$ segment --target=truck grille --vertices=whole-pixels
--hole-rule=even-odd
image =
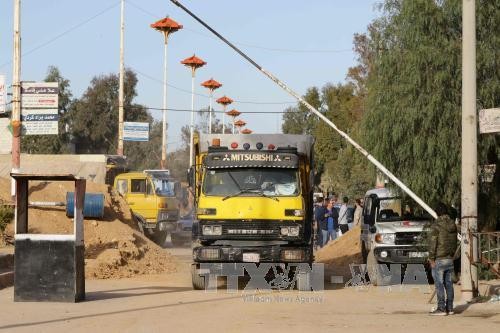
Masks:
[[[421,237],[422,233],[418,232],[397,232],[396,235],[395,241],[395,245],[415,245],[421,243],[422,241]]]
[[[288,226],[295,226],[299,223],[292,222],[264,221],[247,221],[249,222],[241,221],[217,221],[212,224],[222,225],[222,236],[217,236],[218,238],[231,239],[264,239],[268,240],[273,239],[279,239],[285,237],[281,235],[281,227]],[[300,228],[299,236],[295,238],[300,238],[303,234],[303,228]],[[205,223],[209,225],[213,223]]]

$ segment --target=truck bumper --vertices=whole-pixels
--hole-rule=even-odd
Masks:
[[[289,263],[308,263],[312,262],[312,251],[311,247],[306,245],[302,246],[283,246],[278,246],[204,246],[198,246],[193,249],[193,260],[198,263],[203,262],[225,262],[236,263],[248,262]]]
[[[381,246],[374,249],[374,255],[378,262],[383,263],[408,264],[422,264],[427,262],[428,256],[428,252],[419,248],[413,247]]]

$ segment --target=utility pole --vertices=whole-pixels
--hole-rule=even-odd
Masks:
[[[12,115],[11,122],[13,139],[12,142],[11,156],[12,160],[12,172],[15,173],[20,171],[20,153],[21,119],[21,84],[20,80],[21,68],[21,48],[20,15],[20,0],[14,0],[14,30],[13,41],[14,45],[13,56],[13,84]],[[12,197],[16,195],[15,179],[12,179],[12,184],[11,191]]]
[[[119,81],[119,127],[118,131],[119,131],[118,135],[119,139],[118,143],[117,154],[121,156],[124,154],[123,141],[123,132],[124,110],[124,50],[124,0],[121,0],[121,17],[120,40],[120,58]]]
[[[476,104],[476,33],[475,10],[475,0],[463,0],[462,25],[462,140],[461,175],[461,233],[462,237],[461,246],[461,274],[462,300],[470,301],[477,296],[478,280],[477,269],[471,262],[477,260],[477,241],[471,236],[471,232],[477,232],[477,197],[478,193],[477,178],[477,127]]]

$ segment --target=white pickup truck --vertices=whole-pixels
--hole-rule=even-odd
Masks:
[[[386,188],[377,188],[367,192],[364,199],[363,217],[360,240],[362,254],[364,263],[367,264],[367,271],[372,285],[383,285],[389,282],[383,265],[392,264],[426,264],[428,253],[424,243],[425,239],[424,227],[432,220],[431,216],[424,212],[420,207],[411,203],[404,203],[402,199]]]

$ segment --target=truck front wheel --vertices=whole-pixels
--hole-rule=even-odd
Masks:
[[[300,291],[311,291],[312,284],[311,283],[311,270],[307,269],[302,269],[298,266],[295,273],[296,285],[297,289]]]
[[[192,265],[191,265],[192,285],[194,290],[204,290],[206,287],[206,283],[205,276],[203,275],[199,275],[197,272],[197,268],[195,264],[194,264]]]

